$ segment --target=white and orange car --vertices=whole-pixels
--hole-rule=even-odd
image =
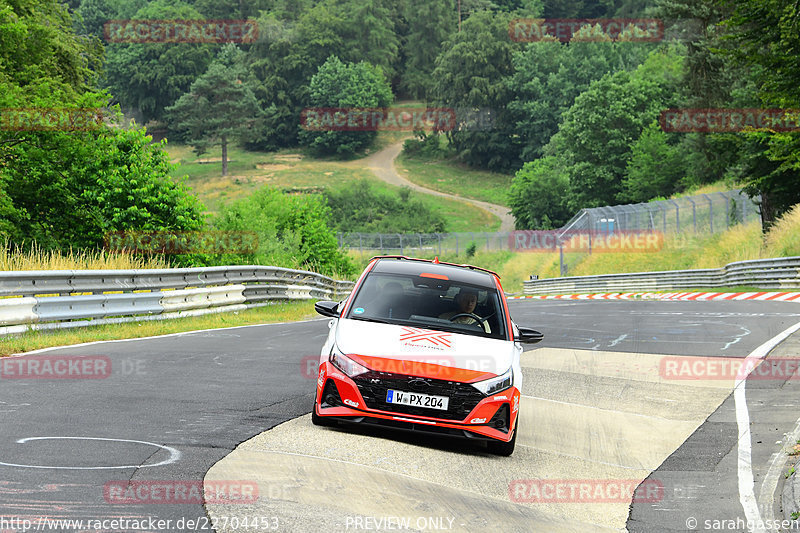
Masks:
[[[542,334],[531,329],[518,327],[512,322],[498,275],[477,267],[395,256],[373,257],[345,302],[319,301],[315,306],[318,313],[331,318],[330,332],[321,352],[316,394],[312,418],[314,425],[330,425],[340,422],[381,425],[413,431],[421,431],[486,441],[490,452],[507,456],[513,452],[517,435],[522,376],[520,364],[521,344],[540,342]]]

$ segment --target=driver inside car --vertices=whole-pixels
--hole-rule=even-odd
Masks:
[[[464,315],[465,313],[474,314],[478,297],[477,292],[473,289],[464,287],[460,289],[454,299],[457,306],[457,310],[441,314],[439,318],[450,320],[455,323],[468,324],[475,324],[481,326],[488,333],[492,333],[488,323],[484,322],[482,325],[479,321],[472,317]],[[452,317],[456,317],[455,319],[451,320]]]

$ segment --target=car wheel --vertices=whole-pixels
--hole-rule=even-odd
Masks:
[[[314,425],[318,426],[327,427],[334,426],[335,422],[328,418],[317,415],[316,410],[316,401],[312,408],[311,418]]]
[[[517,418],[513,435],[511,440],[507,442],[497,441],[492,441],[488,442],[488,451],[493,454],[501,456],[510,456],[514,452],[516,439],[519,427],[519,419]]]

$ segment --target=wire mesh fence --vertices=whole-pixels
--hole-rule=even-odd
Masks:
[[[508,250],[511,232],[480,233],[461,232],[463,233],[421,233],[403,234],[399,233],[391,234],[367,233],[342,233],[338,234],[339,246],[343,248],[358,251],[362,254],[384,254],[417,255],[423,257],[447,254],[459,255],[470,250],[477,251]]]
[[[560,229],[549,232],[532,232],[525,230],[512,232],[438,233],[339,233],[339,247],[373,255],[386,254],[415,255],[422,257],[432,257],[436,255],[459,255],[477,251],[522,250],[520,243],[531,242],[521,238],[524,233],[550,233],[550,252],[559,253],[559,242],[577,234],[586,233],[594,236],[636,232],[657,232],[664,236],[683,234],[704,234],[720,232],[739,224],[760,219],[757,203],[758,199],[751,199],[740,190],[733,190],[644,203],[582,209]],[[568,258],[581,258],[582,254],[570,254]],[[562,262],[562,272],[566,273],[568,265]]]
[[[644,203],[582,209],[559,230],[560,234],[570,231],[601,231],[612,232],[616,230],[645,230],[662,231],[665,235],[690,232],[697,233],[713,233],[724,230],[737,224],[760,218],[756,201],[750,198],[740,190],[725,191]]]

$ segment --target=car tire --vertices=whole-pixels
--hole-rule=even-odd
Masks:
[[[513,435],[510,441],[506,442],[500,441],[492,441],[488,442],[488,451],[494,455],[503,456],[510,456],[514,452],[516,439],[519,427],[519,418],[517,417]]]
[[[335,425],[335,422],[328,418],[317,415],[316,410],[316,401],[312,408],[311,419],[313,424],[317,426],[326,427],[330,427]]]

